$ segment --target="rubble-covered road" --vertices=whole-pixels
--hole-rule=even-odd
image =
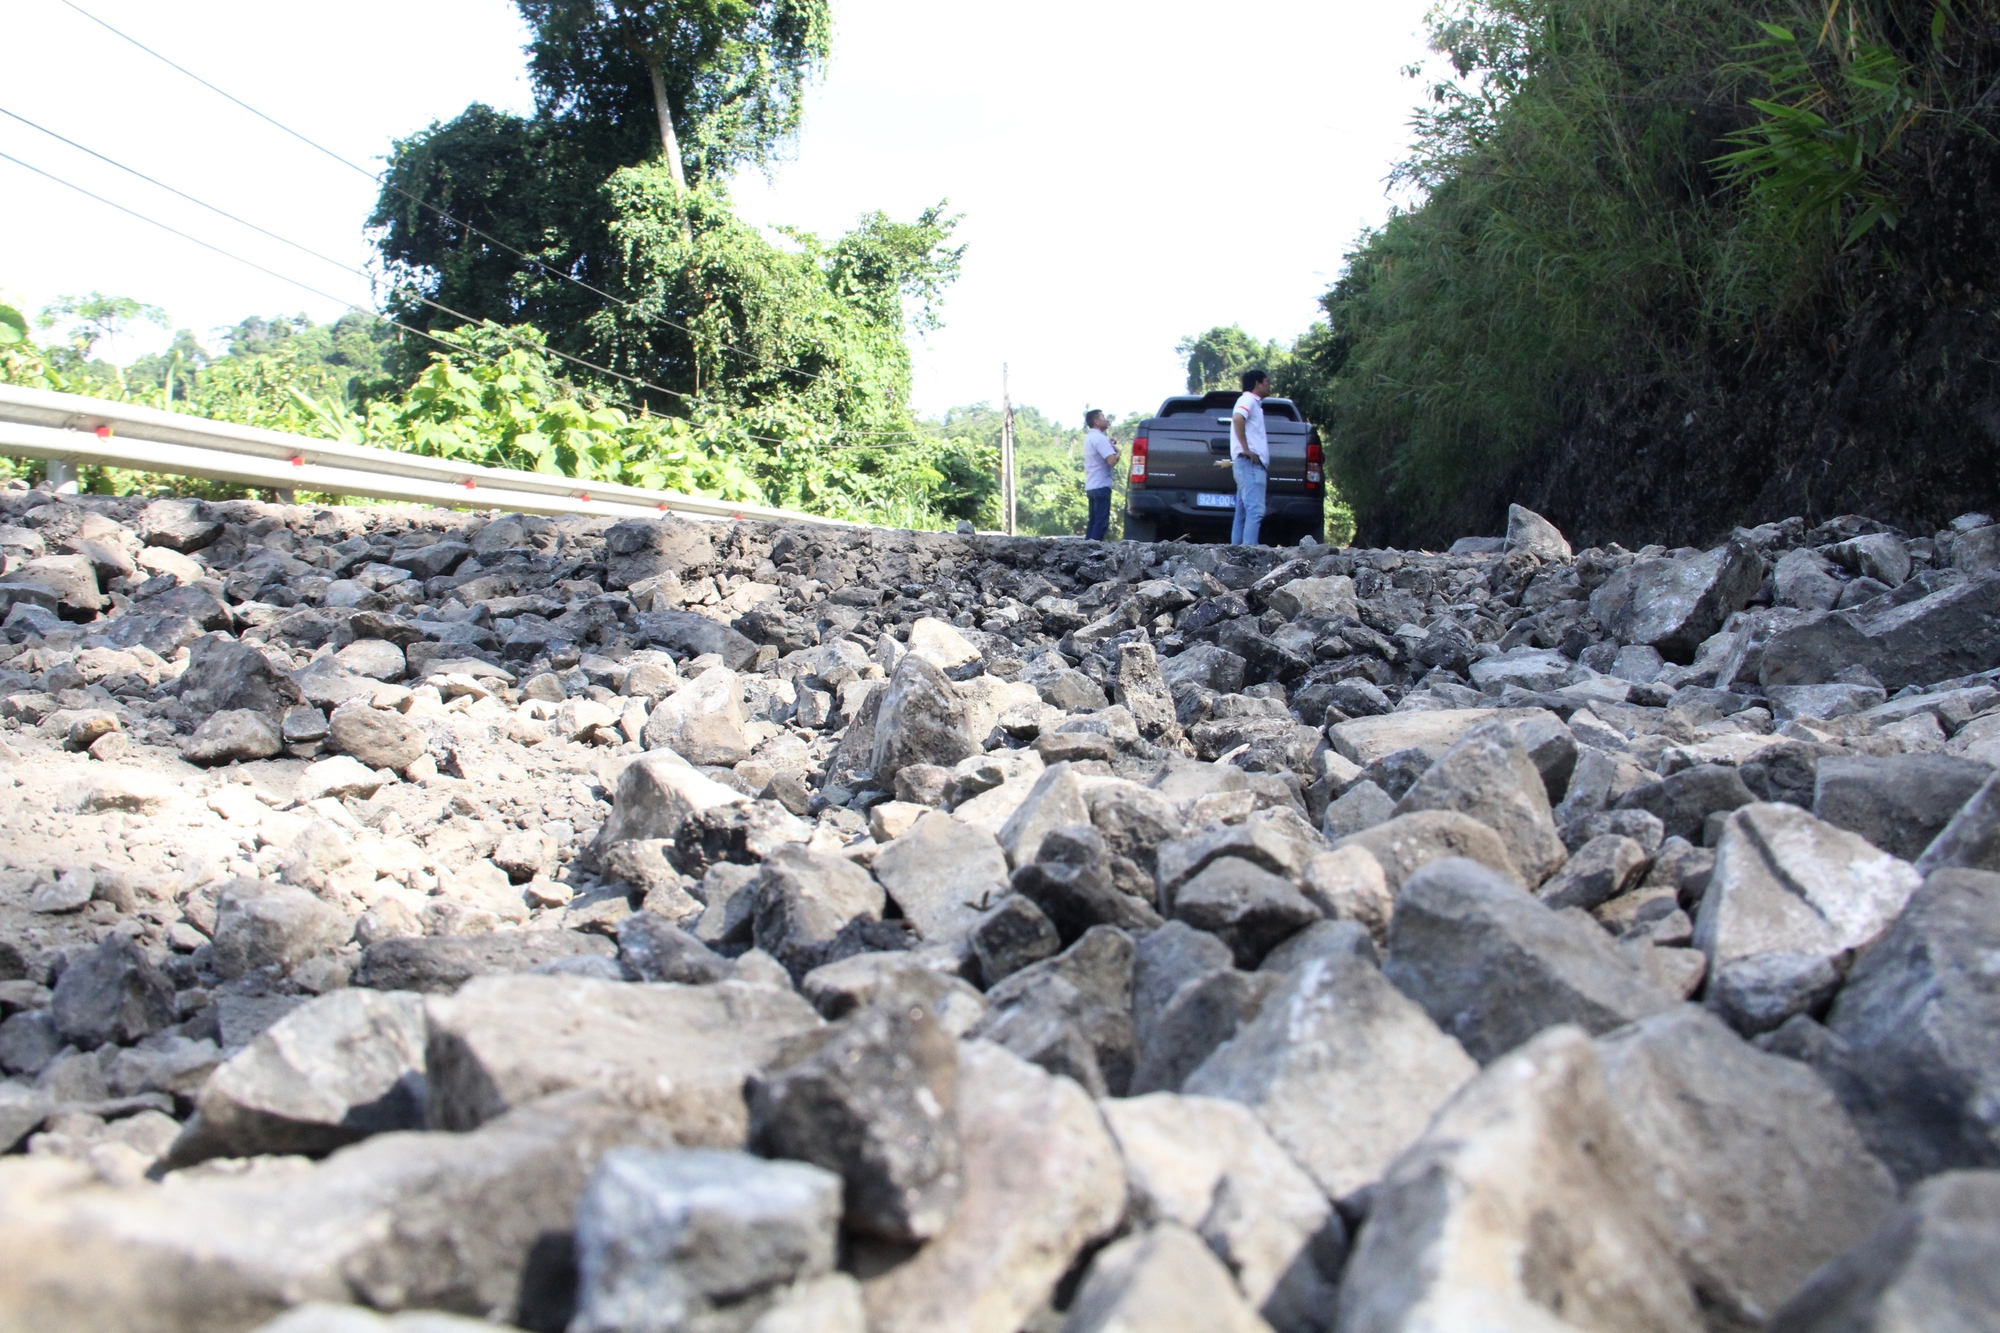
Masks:
[[[1740,529],[1715,550],[1582,550],[1529,512],[1449,553],[1092,543],[755,523],[619,522],[13,492],[0,509],[0,1329],[445,1333],[479,1320],[580,1333],[1107,1333],[1111,1330],[1869,1330],[2000,1327],[2000,579],[2000,526],[1977,514],[1917,538],[1856,518]]]

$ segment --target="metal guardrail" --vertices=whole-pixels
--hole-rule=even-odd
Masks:
[[[515,469],[497,468],[268,430],[77,395],[0,384],[0,454],[186,476],[277,490],[306,490],[457,508],[484,508],[536,514],[577,514],[632,518],[673,513],[711,519],[747,518],[853,526],[844,521],[788,510],[614,484],[598,484]]]

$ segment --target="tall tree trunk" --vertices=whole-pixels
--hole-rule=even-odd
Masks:
[[[677,190],[685,191],[687,187],[677,135],[673,126],[671,109],[659,62],[648,59],[647,64],[651,80],[663,150]]]

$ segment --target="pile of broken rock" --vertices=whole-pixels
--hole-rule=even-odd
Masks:
[[[1716,550],[1582,550],[1528,511],[1450,553],[1103,544],[751,523],[616,522],[47,495],[0,492],[0,1179],[0,1327],[439,1333],[485,1321],[580,1333],[1105,1330],[1847,1330],[2000,1327],[2000,527],[1977,515],[1915,540],[1860,518],[1740,529]]]

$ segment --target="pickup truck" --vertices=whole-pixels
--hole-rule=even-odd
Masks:
[[[1126,540],[1142,541],[1186,539],[1228,542],[1234,513],[1234,485],[1231,467],[1231,415],[1239,392],[1217,391],[1198,396],[1169,397],[1154,416],[1137,427],[1131,446],[1124,529]],[[1259,536],[1262,544],[1291,545],[1307,534],[1323,541],[1324,463],[1318,431],[1288,398],[1268,397],[1263,404],[1271,456],[1266,511]]]

